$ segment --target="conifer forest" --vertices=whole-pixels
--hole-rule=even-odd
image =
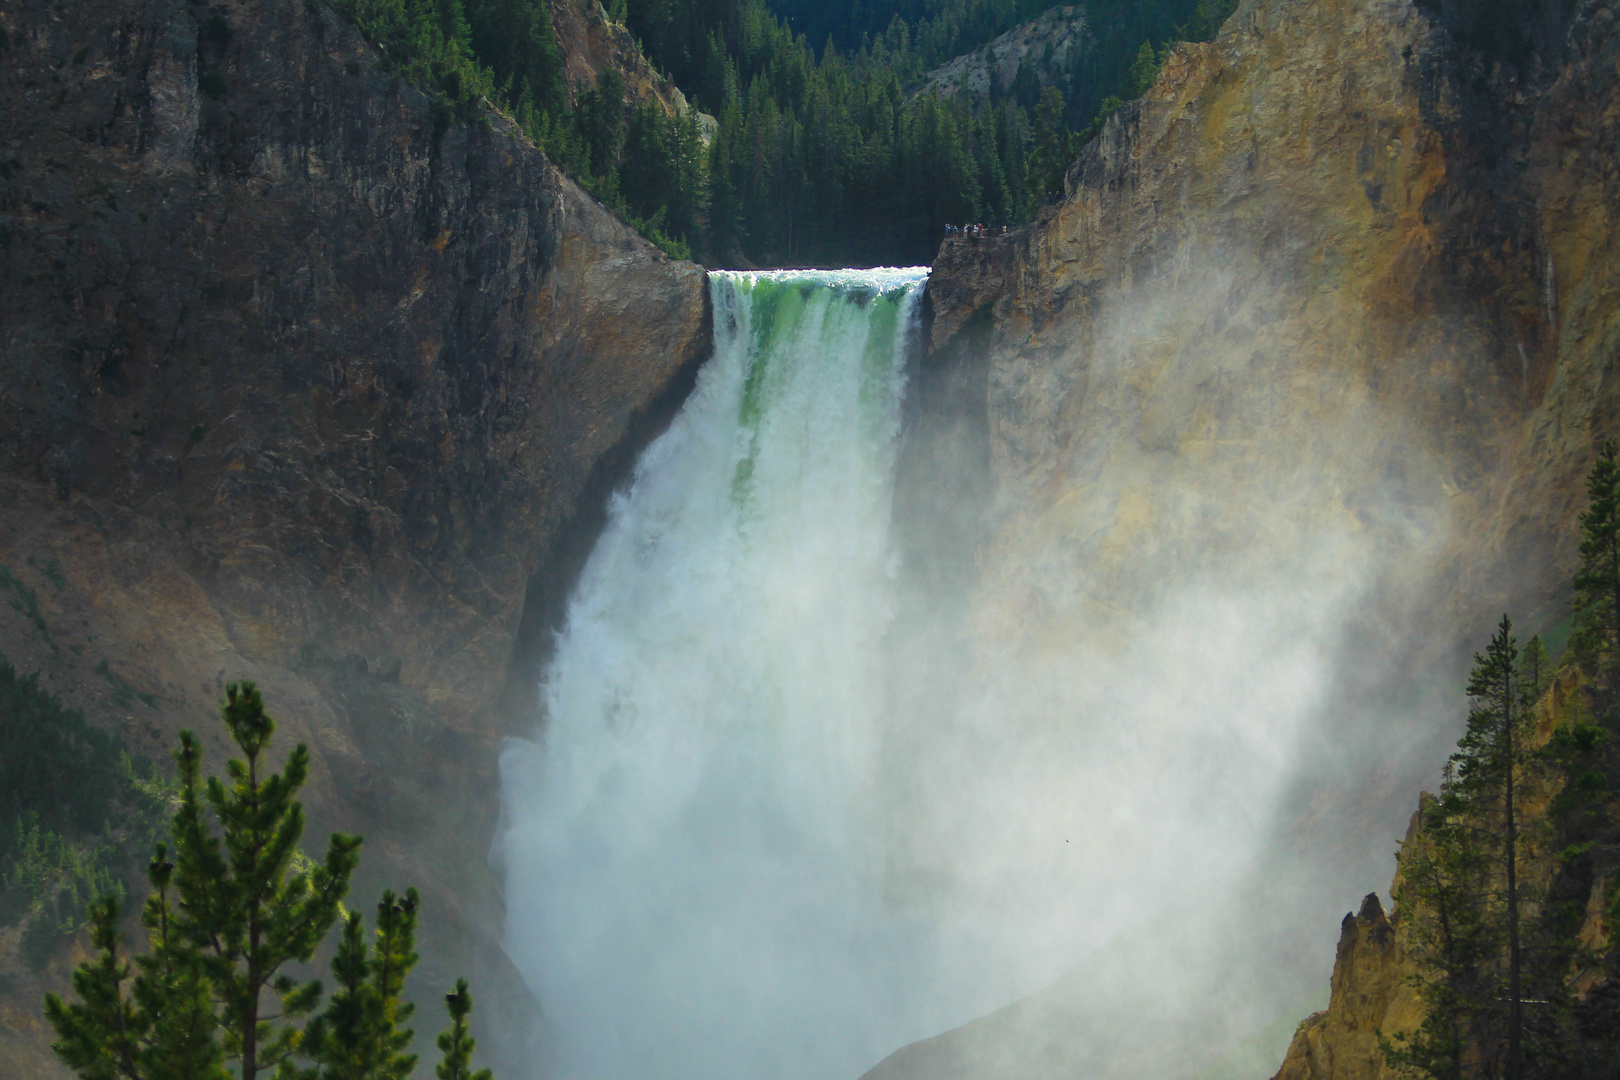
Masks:
[[[764,0],[619,0],[608,14],[628,27],[652,63],[719,125],[705,141],[695,114],[667,117],[652,103],[628,104],[621,78],[611,73],[595,86],[569,86],[546,6],[519,0],[341,0],[346,10],[400,70],[439,93],[448,112],[494,101],[575,178],[671,252],[716,265],[901,265],[928,262],[947,224],[1019,225],[1062,189],[1063,176],[1079,145],[1122,101],[1138,96],[1150,85],[1164,54],[1177,40],[1207,40],[1230,12],[1231,0],[1106,1],[1085,7],[1085,40],[1061,69],[1039,78],[1028,64],[1005,86],[995,80],[983,100],[923,90],[926,73],[953,57],[972,52],[1051,6],[1041,0],[966,0],[888,5],[769,4]]]

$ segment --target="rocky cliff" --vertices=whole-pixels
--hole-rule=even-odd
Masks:
[[[1447,34],[1409,3],[1273,3],[1243,6],[1213,44],[1179,46],[1148,96],[1117,114],[1070,172],[1068,195],[1033,227],[1005,238],[947,241],[933,275],[934,348],[945,348],[973,316],[990,317],[987,375],[998,486],[998,545],[1037,544],[1054,556],[1103,555],[1110,570],[1125,560],[1125,532],[1162,517],[1166,498],[1124,478],[1137,466],[1233,470],[1276,459],[1273,477],[1318,464],[1330,481],[1303,497],[1399,547],[1443,523],[1465,521],[1471,580],[1505,582],[1504,565],[1552,550],[1567,564],[1573,514],[1593,431],[1604,431],[1613,411],[1610,362],[1619,343],[1613,253],[1614,168],[1602,150],[1615,122],[1612,11],[1590,4],[1571,31],[1571,60],[1557,81],[1517,111],[1494,106],[1477,86],[1459,87]],[[1092,572],[1086,577],[1124,594],[1136,589],[1135,575]],[[1083,523],[1089,538],[1083,552],[1062,550]],[[1534,583],[1543,595],[1561,575],[1547,572]],[[1116,513],[1138,493],[1140,514]],[[1075,498],[1078,475],[1095,482]],[[997,551],[995,567],[1020,565]],[[1237,393],[1262,384],[1273,394]]]
[[[1032,225],[1006,237],[947,240],[930,279],[934,364],[977,355],[988,473],[976,519],[984,534],[968,616],[981,681],[1008,703],[1030,686],[1059,687],[1031,707],[1030,729],[1077,737],[1057,720],[1087,699],[1085,657],[1182,656],[1203,678],[1171,714],[1204,718],[1131,733],[1170,762],[1189,741],[1220,754],[1253,744],[1255,765],[1220,784],[1092,804],[1082,783],[1060,795],[1137,845],[1156,843],[1153,818],[1201,828],[1247,876],[1224,915],[1197,909],[1135,929],[1134,964],[1101,952],[1050,987],[997,1014],[895,1053],[871,1077],[1197,1076],[1220,1041],[1265,1025],[1253,1002],[1308,992],[1279,985],[1329,958],[1299,920],[1387,881],[1389,853],[1413,794],[1439,768],[1457,712],[1458,643],[1475,644],[1504,607],[1530,632],[1557,623],[1574,556],[1574,521],[1595,442],[1615,429],[1620,321],[1615,145],[1620,72],[1612,4],[1584,3],[1567,23],[1538,24],[1542,51],[1517,67],[1462,43],[1440,13],[1402,0],[1246,0],[1212,43],[1179,45],[1145,98],[1116,113],[1069,172],[1065,196]],[[1320,697],[1298,712],[1233,716],[1217,706],[1231,671]],[[1228,804],[1235,790],[1255,818],[1281,823],[1255,849],[1232,831],[1256,827]],[[1192,1037],[1186,1015],[1226,1016]],[[1228,952],[1198,951],[1224,935]]]
[[[668,115],[684,114],[690,107],[683,93],[673,82],[656,71],[642,53],[639,45],[627,27],[610,19],[599,0],[551,0],[550,11],[555,30],[564,55],[566,76],[572,89],[594,85],[602,72],[611,68],[618,71],[624,80],[627,98],[637,104],[653,101]],[[708,138],[717,122],[711,115],[699,113],[699,126],[704,138]]]
[[[1083,7],[1067,5],[1049,9],[1037,18],[1003,33],[983,48],[956,58],[928,73],[920,92],[935,92],[945,95],[961,94],[983,101],[994,90],[1001,93],[1011,92],[1023,67],[1039,88],[1060,80],[1069,69],[1078,65],[1095,47],[1089,38]]]
[[[494,764],[500,737],[522,718],[533,674],[608,489],[683,395],[710,340],[704,271],[665,257],[569,182],[497,114],[471,126],[447,125],[426,96],[395,78],[361,37],[323,4],[296,0],[3,1],[0,10],[0,556],[13,603],[0,607],[0,652],[151,756],[164,755],[181,726],[203,731],[220,761],[214,705],[226,680],[257,679],[279,719],[285,744],[305,740],[316,754],[308,796],[312,835],[343,828],[367,837],[360,905],[386,884],[425,889],[424,995],[464,970],[486,985],[485,1001],[516,993],[498,951],[499,904],[487,857],[496,812]],[[38,993],[63,979],[67,956],[38,978],[17,966],[14,938],[1,936],[8,1076],[42,1068]]]
[[[1424,1017],[1423,1005],[1408,979],[1419,970],[1398,930],[1375,893],[1366,895],[1358,912],[1345,914],[1336,951],[1329,1008],[1306,1019],[1295,1032],[1278,1080],[1324,1080],[1333,1076],[1377,1080],[1399,1072],[1387,1066],[1377,1038],[1416,1029]]]

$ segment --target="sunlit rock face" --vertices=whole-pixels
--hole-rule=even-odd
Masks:
[[[1135,596],[1152,557],[1129,539],[1175,536],[1175,479],[1195,479],[1206,494],[1232,500],[1208,539],[1223,542],[1233,521],[1273,522],[1279,508],[1403,551],[1448,521],[1468,526],[1455,543],[1488,560],[1526,555],[1568,522],[1569,492],[1507,490],[1524,469],[1555,483],[1580,473],[1615,336],[1611,165],[1601,160],[1602,133],[1612,129],[1611,64],[1577,64],[1526,117],[1503,107],[1497,117],[1454,85],[1443,38],[1411,4],[1246,4],[1211,45],[1180,45],[1147,98],[1117,114],[1069,174],[1070,192],[1035,228],[1004,240],[948,242],[933,280],[935,347],[945,346],[974,311],[991,306],[989,394],[996,481],[996,567],[1038,566],[1035,549],[1085,558],[1093,601]],[[1527,498],[1564,516],[1531,524],[1510,509]],[[1028,594],[1000,593],[1024,621]],[[1495,562],[1466,571],[1483,580],[1501,578]],[[1546,584],[1522,579],[1498,584],[1500,593]]]
[[[961,875],[964,865],[1001,887],[1034,873],[1016,853],[1036,820],[1085,853],[1081,866],[1051,865],[1092,937],[1046,921],[1047,940],[1067,940],[1078,965],[1042,993],[889,1058],[873,1077],[1192,1075],[1239,1039],[1315,996],[1345,900],[1386,884],[1402,820],[1460,724],[1458,658],[1508,608],[1527,637],[1561,621],[1586,467],[1615,418],[1613,358],[1620,349],[1620,267],[1615,258],[1615,48],[1610,7],[1591,4],[1575,17],[1561,67],[1514,86],[1471,69],[1428,15],[1407,2],[1244,3],[1212,44],[1178,46],[1149,95],[1114,116],[1069,173],[1066,196],[1030,227],[1005,237],[946,241],[931,280],[933,365],[979,364],[987,476],[959,670],[972,672],[941,697],[963,703],[950,724],[917,725],[912,746],[950,746],[912,773],[960,793],[961,816],[908,830],[914,880]],[[1011,804],[1024,830],[987,829],[972,810]]]
[[[257,678],[285,735],[312,744],[311,833],[342,827],[367,837],[360,907],[382,886],[420,885],[427,897],[424,980],[433,994],[479,951],[498,966],[498,901],[486,862],[495,813],[494,770],[502,696],[531,580],[552,574],[582,508],[627,470],[651,423],[677,406],[709,344],[704,272],[668,259],[571,184],[501,118],[469,126],[437,122],[428,99],[380,67],[378,55],[325,5],[294,0],[22,2],[0,7],[0,239],[0,562],[38,595],[45,633],[6,606],[0,651],[98,718],[121,720],[141,751],[161,756],[183,725],[212,735],[223,680]],[[36,1027],[39,987],[20,974],[26,1017]],[[134,689],[118,702],[113,675]]]
[[[1345,914],[1335,955],[1331,1007],[1303,1021],[1296,1032],[1276,1080],[1374,1080],[1393,1079],[1401,1071],[1387,1065],[1378,1041],[1380,1033],[1414,1031],[1424,1018],[1423,1004],[1411,982],[1424,971],[1410,951],[1408,939],[1389,918],[1376,894],[1368,894],[1358,912]]]

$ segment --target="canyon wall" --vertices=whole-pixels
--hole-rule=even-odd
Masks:
[[[1030,74],[1042,88],[1062,78],[1066,69],[1078,68],[1083,55],[1096,47],[1089,39],[1083,7],[1064,5],[1048,9],[1035,19],[1003,33],[981,49],[958,56],[927,74],[919,93],[934,92],[944,96],[963,94],[982,101],[990,97],[993,89],[998,94],[1011,94],[1021,69],[1027,66]]]
[[[1280,765],[1232,775],[1255,817],[1275,822],[1265,843],[1232,851],[1247,878],[1231,911],[1188,911],[1137,929],[1132,947],[1104,948],[1058,982],[1000,1012],[896,1052],[869,1077],[1199,1076],[1214,1057],[1270,1020],[1244,999],[1304,998],[1327,975],[1328,912],[1388,881],[1390,854],[1422,783],[1432,783],[1460,721],[1461,658],[1511,609],[1523,633],[1560,631],[1576,556],[1575,518],[1597,442],[1615,432],[1620,267],[1616,13],[1608,2],[1581,4],[1519,69],[1461,46],[1438,14],[1403,0],[1246,0],[1212,43],[1178,45],[1144,98],[1118,111],[1067,174],[1066,194],[1032,225],[1006,235],[944,242],[930,284],[933,365],[943,365],[986,401],[982,434],[990,479],[975,486],[978,551],[966,630],[980,681],[1011,702],[1028,686],[1078,686],[1097,671],[1075,658],[1132,656],[1130,642],[1160,639],[1175,654],[1210,658],[1212,670],[1252,667],[1313,638],[1323,675],[1306,727],[1223,712],[1209,689],[1180,703],[1232,744]],[[1152,843],[1151,823],[1104,805],[1122,843]],[[1185,741],[1212,738],[1184,724],[1160,744],[1172,761]],[[1181,653],[1176,615],[1191,617],[1205,634]],[[1208,950],[1215,938],[1246,942],[1239,955]],[[1063,716],[1063,691],[1050,694],[1040,716]]]
[[[1178,475],[1220,476],[1239,497],[1264,492],[1317,504],[1305,516],[1332,514],[1400,549],[1419,531],[1446,526],[1463,604],[1512,599],[1540,610],[1571,562],[1573,518],[1593,436],[1608,431],[1614,412],[1611,359],[1620,343],[1614,252],[1615,171],[1605,149],[1615,124],[1613,11],[1589,4],[1571,31],[1571,63],[1535,101],[1511,107],[1477,87],[1460,87],[1447,36],[1411,3],[1245,3],[1213,44],[1178,46],[1149,95],[1116,113],[1070,172],[1068,194],[1035,225],[1005,237],[947,241],[933,275],[933,348],[943,350],[973,317],[989,317],[987,376],[997,489],[990,567],[1001,576],[1059,557],[1084,567],[1097,604],[1140,590],[1129,538],[1170,530],[1164,518]],[[1029,588],[1003,576],[985,617],[1031,608]],[[1511,574],[1532,553],[1559,561],[1556,575]],[[1218,524],[1270,516],[1234,505]]]
[[[704,271],[667,258],[579,190],[498,115],[453,125],[325,4],[301,1],[5,0],[0,3],[0,557],[9,604],[0,605],[0,653],[153,758],[166,754],[182,726],[199,730],[216,765],[224,759],[215,707],[225,681],[257,679],[280,725],[283,751],[297,739],[311,744],[310,847],[335,828],[364,834],[367,844],[353,903],[364,911],[382,886],[419,885],[426,897],[419,999],[429,999],[458,972],[473,975],[488,1021],[504,997],[525,1030],[533,1015],[496,944],[501,910],[487,856],[496,815],[495,758],[501,735],[529,717],[535,668],[609,489],[684,395],[710,345]],[[65,982],[66,954],[38,976],[19,965],[15,929],[0,935],[5,1076],[48,1071],[38,994]]]

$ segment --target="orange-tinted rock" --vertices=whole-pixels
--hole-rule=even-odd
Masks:
[[[1345,915],[1333,970],[1330,1006],[1301,1022],[1275,1080],[1391,1080],[1399,1073],[1387,1066],[1377,1039],[1380,1032],[1387,1036],[1414,1029],[1423,1020],[1422,1004],[1409,980],[1420,967],[1409,957],[1375,893],[1367,895],[1359,912]]]

